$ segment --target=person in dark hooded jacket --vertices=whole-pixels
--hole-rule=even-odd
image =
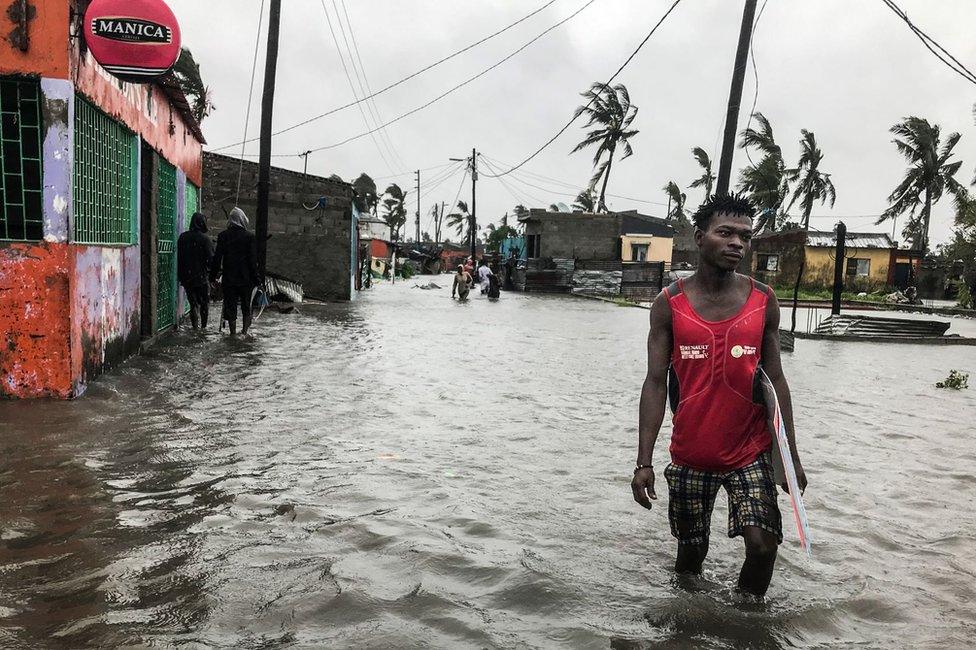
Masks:
[[[190,316],[193,329],[197,330],[199,322],[203,329],[207,327],[209,308],[209,288],[208,277],[214,253],[213,243],[207,234],[208,228],[204,215],[198,212],[192,215],[189,229],[180,235],[177,244],[178,281],[183,287],[190,306]]]
[[[242,333],[246,334],[251,323],[251,293],[253,288],[260,284],[256,260],[256,240],[254,235],[247,230],[248,220],[244,212],[236,207],[229,213],[227,229],[219,234],[213,263],[210,272],[210,277],[213,282],[220,276],[223,295],[223,319],[227,321],[231,335],[236,335],[236,325],[237,305],[240,304],[242,317]]]

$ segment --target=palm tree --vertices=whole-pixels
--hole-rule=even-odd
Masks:
[[[406,211],[404,205],[406,195],[400,187],[394,183],[389,186],[385,191],[385,198],[383,199],[384,213],[383,217],[390,229],[391,233],[391,240],[396,241],[399,230],[406,222]]]
[[[665,220],[679,222],[684,220],[686,216],[686,211],[684,207],[686,200],[686,194],[682,193],[679,187],[674,181],[670,181],[663,189],[668,196],[669,205],[668,214]]]
[[[453,227],[459,238],[470,240],[470,215],[467,204],[463,201],[459,201],[457,205],[458,212],[451,213],[447,217],[447,223],[449,227]]]
[[[358,211],[363,214],[371,212],[375,215],[376,206],[378,201],[376,192],[377,190],[375,182],[369,175],[364,172],[352,183],[355,195],[353,200]]]
[[[184,93],[188,98],[192,99],[191,113],[199,125],[215,108],[211,100],[210,88],[204,84],[200,71],[199,66],[195,61],[191,51],[187,48],[182,48],[179,58],[173,69],[173,73]]]
[[[594,212],[595,204],[595,200],[594,193],[589,189],[585,189],[580,191],[572,205],[574,211],[589,213]]]
[[[918,117],[912,116],[895,125],[889,130],[897,136],[893,142],[910,164],[905,177],[888,197],[889,206],[875,224],[894,219],[907,212],[910,218],[902,234],[913,241],[914,247],[923,252],[928,251],[930,221],[932,208],[947,192],[953,196],[958,210],[968,199],[968,190],[954,178],[961,165],[961,161],[949,162],[953,155],[952,151],[961,138],[960,133],[952,133],[942,143],[940,127]]]
[[[823,158],[823,152],[819,149],[813,132],[801,128],[801,154],[796,168],[787,170],[786,175],[789,182],[797,183],[789,204],[787,212],[798,200],[803,211],[803,229],[808,231],[810,216],[814,203],[824,204],[829,202],[830,207],[833,207],[836,198],[835,189],[829,174],[821,171],[819,166]]]
[[[706,151],[700,147],[696,147],[691,151],[699,165],[703,168],[703,174],[692,182],[689,187],[692,188],[704,188],[705,192],[705,201],[711,196],[713,187],[716,177],[712,170],[712,162]]]
[[[598,211],[606,211],[605,195],[614,155],[618,146],[623,145],[622,160],[634,154],[629,139],[640,131],[630,129],[639,109],[631,104],[629,94],[625,86],[621,84],[611,87],[601,83],[593,83],[590,88],[580,95],[588,100],[586,104],[578,107],[574,114],[574,119],[586,113],[588,120],[584,128],[598,125],[571,152],[575,153],[593,145],[598,145],[594,160],[595,172],[589,183],[589,189],[593,189],[602,177],[602,183],[598,203]],[[606,160],[602,159],[606,153]]]
[[[749,127],[740,134],[740,148],[744,149],[753,148],[758,149],[764,156],[757,162],[752,162],[740,171],[738,186],[739,191],[746,193],[758,209],[758,218],[754,228],[756,232],[776,230],[777,217],[786,216],[781,207],[789,195],[789,189],[787,172],[781,149],[776,143],[770,121],[760,112],[756,112],[751,116],[757,124],[757,128]]]

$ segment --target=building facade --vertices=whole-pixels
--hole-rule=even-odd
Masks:
[[[352,295],[357,263],[357,229],[352,206],[353,191],[351,185],[340,180],[271,167],[266,271],[301,284],[306,297],[327,301],[349,300]],[[204,195],[210,227],[215,231],[223,230],[228,215],[235,205],[241,207],[254,227],[256,215],[258,167],[256,163],[206,151],[203,158],[205,186]]]
[[[774,286],[792,285],[796,280],[802,262],[804,267],[800,285],[811,288],[828,288],[833,286],[835,263],[836,234],[831,232],[808,232],[799,229],[763,234],[752,239],[752,274],[761,281]],[[900,250],[887,234],[847,232],[844,268],[845,285],[849,290],[868,291],[891,287],[906,288],[916,274],[917,258],[909,251]]]
[[[0,215],[0,328],[5,338],[0,349],[0,396],[72,398],[83,393],[87,380],[139,350],[141,342],[175,326],[185,306],[176,283],[175,240],[198,203],[202,177],[201,155],[204,139],[176,80],[167,76],[152,84],[128,84],[108,74],[91,56],[80,37],[84,6],[71,0],[31,0],[23,38],[0,41],[0,95],[3,211]]]
[[[527,258],[557,258],[594,261],[663,262],[670,264],[672,255],[673,229],[664,219],[639,214],[635,211],[605,213],[555,212],[533,209],[518,218],[525,227],[525,254]]]

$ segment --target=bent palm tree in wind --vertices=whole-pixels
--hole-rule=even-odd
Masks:
[[[593,192],[589,189],[584,189],[578,193],[571,207],[575,211],[590,213],[594,212],[595,204],[595,200]]]
[[[666,219],[667,221],[680,222],[684,220],[686,216],[686,211],[684,207],[686,202],[686,194],[682,193],[679,187],[674,181],[670,181],[663,189],[668,196],[669,204],[669,210]]]
[[[712,162],[706,151],[700,147],[694,147],[692,152],[696,160],[703,170],[703,174],[692,182],[689,187],[692,188],[704,188],[706,201],[711,196],[713,187],[716,177],[712,170]]]
[[[404,205],[406,194],[396,183],[389,185],[385,192],[385,198],[383,199],[384,213],[383,217],[391,232],[391,240],[396,241],[399,230],[406,222],[406,211]]]
[[[369,175],[363,172],[356,179],[352,184],[355,194],[353,201],[357,209],[362,215],[371,212],[375,215],[377,200],[377,190],[375,182]]]
[[[589,89],[580,95],[589,101],[575,110],[574,119],[585,114],[588,120],[583,128],[597,127],[586,134],[585,138],[571,151],[574,153],[594,145],[598,146],[593,163],[596,169],[588,187],[592,190],[602,178],[602,183],[596,211],[607,211],[605,199],[606,190],[614,156],[618,147],[622,146],[623,150],[622,160],[632,155],[633,151],[629,140],[640,131],[630,129],[637,114],[638,108],[632,104],[626,87],[622,83],[612,87],[599,83],[593,83]]]
[[[451,213],[447,217],[447,225],[455,229],[456,234],[463,239],[470,241],[470,214],[467,204],[463,201],[459,201],[457,205],[458,212]]]
[[[820,164],[824,156],[818,146],[813,132],[801,128],[801,153],[797,167],[786,171],[788,181],[797,183],[789,204],[787,210],[798,200],[803,211],[803,228],[808,231],[810,215],[814,204],[818,202],[822,205],[829,202],[830,208],[834,205],[836,197],[835,189],[829,174],[820,170]]]
[[[758,209],[755,232],[772,231],[776,229],[777,216],[781,216],[783,204],[789,196],[788,178],[781,148],[776,144],[770,121],[760,112],[755,112],[752,117],[758,123],[756,128],[750,127],[741,132],[739,145],[741,149],[756,148],[764,155],[758,162],[752,162],[741,170],[738,183],[739,191],[745,192]]]
[[[919,117],[911,116],[889,129],[896,135],[894,143],[910,164],[905,176],[888,198],[890,205],[875,224],[894,219],[907,212],[910,218],[902,234],[912,240],[914,247],[925,253],[928,249],[930,220],[932,208],[947,192],[953,196],[958,210],[968,202],[968,190],[954,178],[963,162],[959,161],[950,162],[954,149],[961,137],[959,133],[952,133],[942,143],[940,128]]]

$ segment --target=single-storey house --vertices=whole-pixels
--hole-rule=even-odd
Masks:
[[[527,258],[542,258],[605,261],[650,262],[671,262],[674,228],[664,219],[640,214],[635,211],[602,213],[556,212],[539,209],[532,209],[518,218],[525,228],[525,249]]]

